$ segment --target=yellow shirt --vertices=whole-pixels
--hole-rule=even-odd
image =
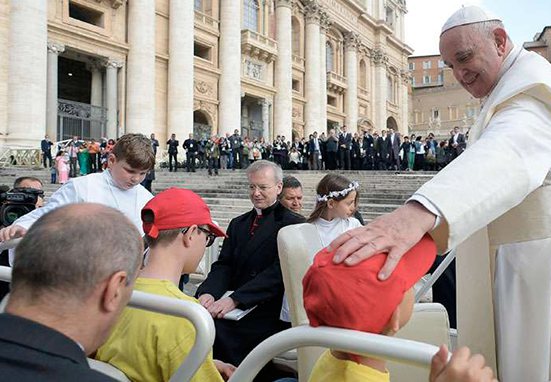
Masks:
[[[356,382],[390,382],[389,372],[381,372],[370,367],[348,360],[342,360],[338,359],[331,354],[330,350],[326,350],[321,356],[316,363],[309,378],[309,382],[333,382],[337,381]]]
[[[192,324],[186,319],[132,308],[125,308],[120,317],[108,340],[97,352],[96,359],[109,363],[121,370],[131,381],[168,381],[177,370],[190,351],[195,340],[195,330]],[[171,281],[155,279],[137,278],[135,290],[199,303],[197,300],[184,294]],[[197,382],[224,381],[214,365],[212,351],[191,380]]]

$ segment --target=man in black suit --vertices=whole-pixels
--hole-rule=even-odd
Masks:
[[[365,153],[365,159],[363,169],[371,170],[375,169],[374,166],[374,138],[372,134],[372,129],[368,129],[370,130],[364,131],[364,138],[362,143],[362,147]]]
[[[389,128],[387,138],[388,162],[388,169],[395,170],[400,170],[400,160],[399,153],[401,144],[399,134],[395,133],[393,128]]]
[[[178,167],[178,163],[177,158],[179,142],[180,141],[176,140],[176,135],[172,134],[170,139],[167,141],[169,158],[169,171],[171,172],[173,168],[172,162],[174,159],[174,171],[176,172]]]
[[[30,381],[113,381],[109,377],[89,368],[85,355],[95,351],[106,339],[121,310],[128,302],[142,257],[143,246],[139,231],[120,211],[101,205],[88,203],[67,205],[56,209],[41,217],[28,231],[18,246],[13,269],[11,294],[4,313],[0,314],[0,381]],[[89,216],[95,216],[91,222]]]
[[[449,145],[451,149],[452,157],[452,159],[454,159],[462,153],[466,148],[466,142],[465,135],[461,133],[458,126],[454,126],[453,132],[450,139],[449,140]]]
[[[43,162],[44,168],[51,167],[52,163],[51,148],[53,144],[50,139],[48,135],[45,135],[45,137],[41,142],[41,147]],[[47,164],[47,159],[48,161],[48,167]]]
[[[189,138],[184,141],[183,147],[186,151],[186,164],[187,172],[195,172],[195,162],[198,149],[198,142],[193,138],[193,134],[189,133]]]
[[[304,218],[282,206],[276,199],[282,188],[282,169],[274,163],[261,159],[248,167],[249,195],[254,207],[251,211],[231,220],[227,230],[228,238],[224,240],[218,261],[213,264],[212,269],[207,278],[196,291],[201,304],[208,310],[215,319],[216,335],[214,346],[214,357],[237,366],[252,349],[266,338],[288,327],[287,323],[279,320],[284,289],[277,248],[277,236],[279,229],[288,225],[304,222]],[[232,321],[222,318],[225,314],[235,308],[245,309],[257,307],[239,321]],[[226,291],[234,291],[227,297],[221,298]]]
[[[341,134],[339,134],[339,147],[340,165],[340,169],[349,170],[351,169],[351,160],[352,138],[352,134],[349,132],[347,132],[347,126],[343,125]]]

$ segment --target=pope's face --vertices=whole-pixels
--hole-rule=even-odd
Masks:
[[[443,60],[453,71],[455,77],[462,86],[475,98],[481,98],[489,94],[498,80],[498,75],[505,56],[506,35],[504,29],[496,29],[491,36],[484,32],[478,31],[476,27],[467,25],[453,28],[445,32],[440,39],[440,50]]]

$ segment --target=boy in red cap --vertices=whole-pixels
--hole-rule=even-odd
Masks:
[[[201,197],[189,190],[177,188],[171,188],[158,194],[146,204],[141,213],[146,240],[149,246],[149,252],[135,285],[135,290],[199,303],[195,298],[186,295],[178,289],[178,283],[182,274],[192,273],[197,268],[206,248],[211,245],[216,237],[225,237],[225,233],[212,221],[209,209]],[[195,330],[192,324],[185,319],[138,309],[126,308],[122,314],[108,341],[98,350],[96,358],[113,365],[122,371],[133,381],[168,381],[189,353],[195,341]],[[191,381],[221,381],[230,377],[236,367],[219,361],[213,361],[211,352]]]
[[[413,285],[429,270],[436,256],[436,246],[427,234],[419,243],[406,253],[389,279],[381,281],[376,277],[386,258],[385,254],[376,255],[352,268],[343,264],[335,264],[332,260],[334,254],[324,249],[318,253],[303,280],[303,288],[304,306],[311,326],[329,326],[387,335],[393,335],[410,320],[414,299]],[[316,363],[310,377],[310,382],[341,381],[390,381],[385,361],[330,349],[325,352]]]

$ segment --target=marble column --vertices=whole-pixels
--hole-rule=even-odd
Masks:
[[[320,28],[320,100],[320,116],[321,130],[326,132],[327,128],[327,70],[326,49],[327,37],[326,33],[330,26],[331,26],[331,22],[327,13],[328,12],[323,11],[321,15]]]
[[[374,67],[375,77],[374,75],[375,90],[373,100],[374,98],[374,116],[373,120],[375,125],[375,129],[379,131],[386,128],[387,102],[387,78],[386,63],[389,59],[381,49],[377,48],[372,51],[372,56],[371,56]]]
[[[52,141],[58,141],[57,127],[58,117],[58,58],[59,54],[65,51],[65,46],[54,42],[49,42],[47,46],[47,94],[46,98],[47,102],[46,109],[46,133]]]
[[[278,52],[277,59],[275,63],[275,71],[274,76],[276,91],[274,101],[275,105],[274,116],[274,137],[278,135],[284,135],[289,138],[292,133],[292,23],[291,21],[293,0],[277,0],[276,5],[276,37],[278,45]]]
[[[156,94],[155,81],[155,0],[133,0],[128,2],[128,40],[129,48],[127,66],[126,132],[149,134],[155,127],[155,98]]]
[[[409,117],[408,113],[409,105],[409,99],[408,92],[410,77],[407,71],[402,71],[401,76],[402,81],[401,82],[401,92],[402,98],[399,106],[401,110],[402,126],[399,126],[399,129],[402,134],[409,134],[409,123],[408,125]]]
[[[320,107],[321,103],[320,96],[320,53],[320,35],[321,7],[316,0],[310,0],[305,7],[306,20],[305,73],[305,97],[307,101],[305,107],[305,136],[307,137],[315,131],[321,132],[322,130],[320,114]]]
[[[345,96],[345,109],[346,117],[345,122],[348,127],[348,131],[352,133],[357,132],[358,110],[358,73],[357,53],[360,42],[360,36],[354,32],[349,32],[344,36],[345,46],[345,59],[347,83],[347,88]]]
[[[117,94],[118,86],[118,69],[123,66],[122,62],[114,60],[108,60],[106,63],[106,100],[105,104],[107,111],[106,120],[106,130],[105,134],[107,138],[112,138],[114,139],[118,137],[118,133],[117,129],[118,125],[118,98]]]
[[[0,3],[0,142],[2,142],[6,139],[8,120],[8,75],[9,67],[8,63],[9,49],[9,38],[8,40],[10,22],[9,19],[9,1],[5,0],[1,0]]]
[[[169,51],[168,74],[168,91],[167,124],[166,137],[173,133],[182,140],[187,139],[189,133],[193,133],[193,111],[194,89],[194,6],[192,1],[186,0],[171,0],[169,12]]]
[[[47,0],[10,0],[10,18],[8,50],[9,54],[8,65],[8,140],[10,144],[38,147],[46,131],[47,55]]]
[[[88,68],[91,73],[91,105],[101,107],[103,107],[103,77],[102,68],[99,63],[94,60],[90,64],[89,62]]]
[[[260,102],[262,107],[262,123],[263,131],[262,135],[266,142],[270,142],[270,103],[268,99],[265,99]],[[292,126],[289,126],[289,135],[285,132],[280,133],[281,135],[285,135],[286,137],[290,137],[292,133]],[[273,133],[276,135],[278,134]]]
[[[222,0],[220,4],[220,33],[219,56],[220,77],[219,82],[219,126],[218,131],[220,135],[227,133],[233,134],[234,129],[240,130],[241,90],[241,0]]]

